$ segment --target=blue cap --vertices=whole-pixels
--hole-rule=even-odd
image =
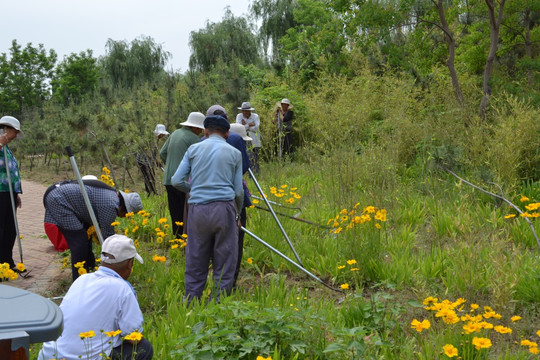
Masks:
[[[224,117],[217,115],[214,116],[209,116],[205,118],[204,123],[204,127],[206,128],[213,127],[217,127],[224,128],[228,132],[230,128],[230,124]]]

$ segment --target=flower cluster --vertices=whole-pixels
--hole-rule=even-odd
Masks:
[[[110,176],[110,171],[107,167],[103,167],[102,170],[103,174],[100,176],[100,180],[110,186],[113,187],[116,185]]]
[[[286,184],[282,184],[279,188],[274,187],[270,187],[270,193],[274,196],[279,199],[283,197],[289,197],[284,201],[289,204],[293,204],[296,200],[301,199],[301,196],[296,192],[297,188],[298,187],[290,187]],[[287,193],[286,189],[289,188],[288,192]]]
[[[532,202],[531,203],[529,198],[525,196],[521,196],[520,201],[520,202],[525,203],[530,203],[524,206],[527,211],[526,211],[520,214],[520,217],[529,218],[536,218],[540,217],[540,203],[538,202],[536,203]],[[506,219],[515,218],[516,214],[511,213],[503,217]]]
[[[166,261],[166,257],[164,256],[160,256],[156,254],[154,254],[152,259],[153,259],[154,262],[164,262]]]
[[[138,341],[140,341],[143,337],[142,333],[135,331],[134,331],[124,337],[125,340]]]
[[[463,338],[459,343],[453,344],[446,344],[442,350],[447,357],[453,357],[460,356],[461,353],[472,347],[478,351],[491,348],[493,346],[492,339],[497,334],[504,335],[513,333],[512,327],[499,323],[503,320],[503,316],[495,311],[489,306],[485,306],[481,309],[479,304],[471,304],[468,309],[465,307],[466,299],[460,298],[455,301],[445,300],[441,301],[437,298],[431,296],[424,299],[423,304],[425,309],[434,313],[435,319],[439,318],[446,325],[459,327],[459,331]],[[414,318],[410,326],[418,332],[431,328],[431,323],[426,319],[421,322]],[[530,353],[538,353],[538,348],[535,342],[527,340],[523,340],[520,345],[529,346]],[[509,320],[513,323],[520,320],[521,316],[512,316]],[[540,338],[540,330],[536,333]]]
[[[80,261],[82,262],[76,262],[78,263],[74,264],[74,267],[78,269],[79,276],[87,273],[87,271],[84,266],[85,265],[85,261]]]
[[[0,265],[0,279],[3,280],[5,279],[10,280],[16,280],[18,277],[17,273],[11,269],[8,263],[3,263],[1,264]]]
[[[256,360],[272,360],[272,358],[270,356],[266,357],[261,356],[257,356]]]
[[[332,226],[331,233],[337,234],[342,231],[344,226],[346,231],[353,229],[356,225],[371,222],[375,224],[374,226],[378,229],[382,228],[381,224],[387,221],[387,213],[386,209],[379,209],[373,206],[365,206],[360,213],[359,209],[360,203],[356,203],[350,211],[345,208],[340,211],[335,217],[328,220],[327,225]]]

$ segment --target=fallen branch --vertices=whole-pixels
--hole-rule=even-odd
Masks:
[[[505,202],[514,208],[520,215],[524,212],[517,206],[503,196],[495,194],[479,187],[465,180],[450,170],[444,167],[442,168],[461,181],[466,184],[484,193],[494,197],[501,200]],[[540,248],[540,241],[532,223],[527,217],[523,217],[529,225],[536,241]]]

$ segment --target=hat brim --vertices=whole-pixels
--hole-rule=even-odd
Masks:
[[[244,111],[253,111],[256,109],[254,108],[243,108],[239,107],[236,109]]]
[[[164,132],[162,131],[154,131],[153,134],[157,136],[160,135],[169,135],[169,132],[165,131]]]
[[[137,260],[142,264],[144,263],[144,261],[142,257],[137,253],[136,253],[134,257]]]
[[[179,124],[182,126],[195,127],[195,128],[204,129],[204,126],[202,125],[191,123],[188,121],[184,122]]]

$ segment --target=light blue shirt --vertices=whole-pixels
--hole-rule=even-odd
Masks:
[[[186,152],[177,170],[171,180],[171,184],[182,191],[190,193],[188,204],[205,204],[217,201],[228,201],[235,200],[238,213],[242,207],[243,201],[242,170],[242,157],[240,151],[231,146],[220,135],[212,134],[208,139],[190,146]]]
[[[38,359],[79,359],[77,358],[96,360],[104,358],[98,354],[104,352],[108,357],[113,347],[121,345],[121,338],[135,331],[142,332],[143,317],[136,298],[135,292],[129,283],[113,270],[101,266],[96,272],[82,275],[73,283],[60,306],[64,319],[64,328],[61,336],[55,341],[46,342],[38,355]],[[95,331],[95,337],[83,340],[78,335],[91,330]],[[103,332],[121,330],[121,334],[114,337],[108,337]]]

